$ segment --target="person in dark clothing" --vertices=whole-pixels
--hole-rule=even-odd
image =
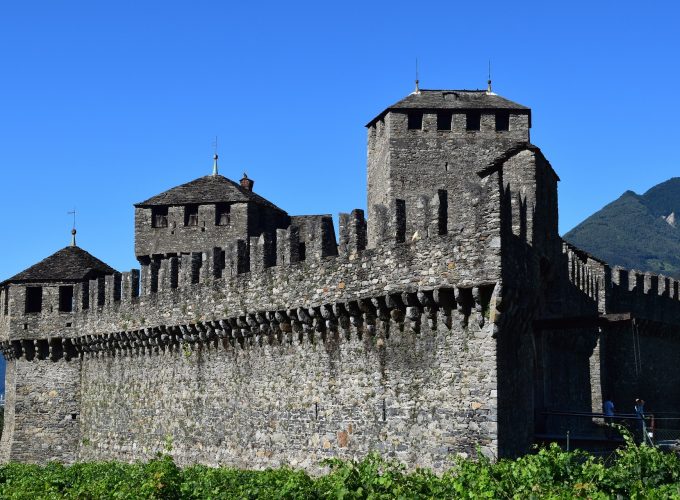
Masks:
[[[615,408],[614,404],[610,398],[605,398],[605,400],[603,403],[603,413],[605,417],[605,434],[608,440],[613,437],[613,431],[612,427]]]
[[[638,425],[638,430],[641,443],[644,443],[646,439],[645,432],[645,422],[644,407],[645,401],[639,398],[635,400],[634,412],[637,419]]]

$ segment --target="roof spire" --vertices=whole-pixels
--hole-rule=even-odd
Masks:
[[[75,248],[76,244],[76,234],[77,232],[75,227],[76,225],[76,210],[75,208],[71,211],[67,212],[68,215],[73,215],[73,224],[71,232],[72,237],[70,246]]]
[[[214,176],[218,175],[218,164],[217,143],[217,136],[216,136],[212,146],[214,146],[213,167],[212,175]]]
[[[491,61],[489,58],[488,67],[488,71],[487,90],[487,94],[490,95],[495,95],[492,90],[491,68]]]
[[[419,83],[419,77],[418,64],[418,60],[416,57],[415,64],[415,89],[413,93],[414,94],[420,94]]]

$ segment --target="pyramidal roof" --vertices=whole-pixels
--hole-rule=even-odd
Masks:
[[[244,188],[237,183],[221,175],[217,174],[204,176],[184,184],[172,188],[135,205],[137,207],[145,207],[175,205],[198,204],[229,202],[253,202],[283,211],[278,207],[264,198]]]
[[[425,110],[432,109],[469,110],[474,109],[503,110],[515,110],[525,113],[530,113],[530,108],[519,104],[494,93],[483,90],[429,90],[423,89],[417,92],[413,92],[406,97],[388,107],[365,126],[370,126],[376,121],[384,116],[388,111],[393,110],[421,109]]]
[[[115,270],[86,251],[76,246],[67,246],[25,270],[6,280],[0,284],[34,282],[78,282],[104,275],[113,274]]]

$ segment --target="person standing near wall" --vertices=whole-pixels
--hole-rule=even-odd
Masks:
[[[614,403],[611,399],[607,397],[603,403],[603,413],[605,417],[605,434],[607,439],[611,439],[612,435],[612,426],[615,409]]]
[[[644,407],[645,401],[639,398],[635,400],[635,404],[634,409],[636,417],[638,420],[638,427],[640,435],[640,442],[643,443],[645,442],[645,424],[644,417],[645,419],[644,411]]]

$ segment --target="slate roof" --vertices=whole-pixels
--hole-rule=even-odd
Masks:
[[[114,274],[115,270],[86,251],[76,246],[67,246],[27,269],[4,281],[0,285],[12,283],[43,282],[78,282],[103,275]]]
[[[366,125],[368,127],[381,118],[390,110],[403,110],[412,109],[435,110],[441,109],[460,110],[480,109],[499,110],[514,110],[529,114],[531,109],[509,100],[499,95],[482,90],[428,90],[422,89],[419,94],[413,93],[387,108]]]
[[[221,175],[208,175],[172,188],[135,205],[137,207],[143,207],[213,203],[228,202],[252,202],[272,208],[283,212],[283,210],[264,198],[242,187],[237,183]]]

